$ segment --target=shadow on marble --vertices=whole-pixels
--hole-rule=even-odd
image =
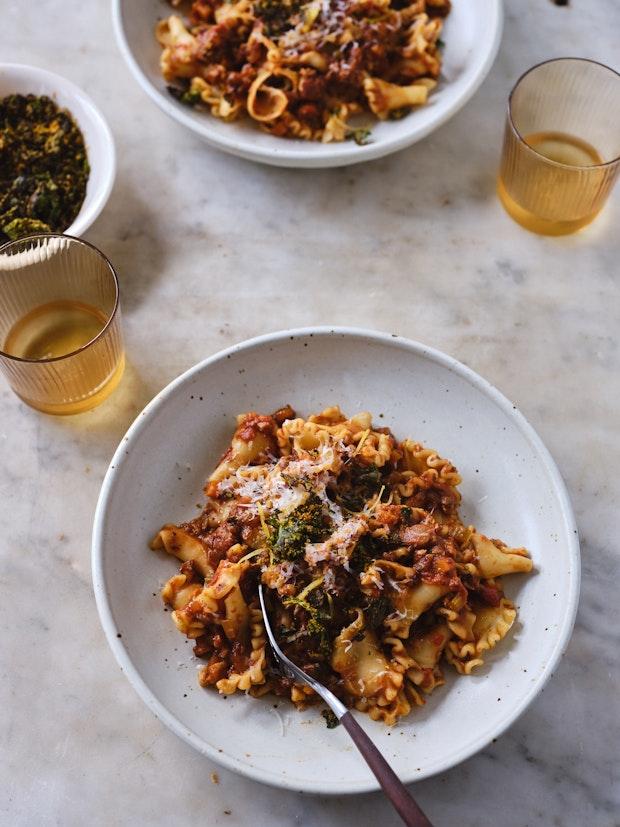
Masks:
[[[132,176],[119,169],[115,185],[106,209],[85,237],[102,250],[112,263],[118,275],[121,289],[121,310],[128,315],[146,300],[151,291],[155,290],[159,280],[167,276],[168,253],[171,243],[167,230],[165,212],[156,210],[157,205],[146,199],[132,182]],[[161,199],[166,198],[162,189]]]
[[[341,220],[344,211],[367,211],[376,221],[376,206],[387,207],[399,221],[421,219],[427,224],[453,203],[494,201],[497,162],[494,158],[489,164],[489,146],[496,147],[499,159],[505,104],[497,105],[490,114],[484,84],[469,104],[452,119],[423,140],[393,155],[361,164],[329,169],[292,169],[266,166],[223,154],[217,156],[218,167],[222,170],[230,169],[230,177],[248,178],[259,191],[272,190],[292,214],[287,217],[289,222],[297,211],[311,210],[326,221]],[[369,233],[377,229],[370,221],[363,229]]]

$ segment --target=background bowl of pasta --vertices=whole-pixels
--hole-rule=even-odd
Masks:
[[[191,86],[191,95],[201,93],[216,117],[206,109],[196,110],[172,96],[166,87],[171,83],[163,78],[160,66],[162,47],[154,37],[157,21],[181,14],[182,6],[177,10],[164,0],[113,0],[115,32],[120,49],[132,73],[145,92],[164,112],[218,149],[251,160],[284,167],[336,167],[379,158],[404,148],[425,137],[455,114],[474,94],[491,68],[499,46],[503,16],[501,0],[453,0],[450,14],[442,21],[441,40],[441,71],[436,88],[431,91],[425,104],[415,107],[401,118],[404,110],[394,111],[398,118],[380,120],[364,115],[359,122],[353,118],[351,130],[342,128],[339,105],[329,102],[329,111],[335,113],[328,130],[320,130],[321,140],[305,140],[277,135],[304,134],[312,120],[283,127],[284,115],[277,120],[277,129],[246,116],[231,121],[230,94],[226,99],[210,96],[214,86],[201,79]],[[184,83],[198,70],[181,66],[176,76]],[[282,90],[269,87],[268,91],[276,106]],[[178,47],[182,54],[185,47],[182,33]],[[371,129],[369,137],[359,130],[367,126]],[[291,82],[279,77],[275,86]],[[331,142],[324,143],[327,131],[332,135]],[[363,146],[356,141],[362,133],[364,137]],[[383,99],[383,85],[377,94]],[[284,68],[281,75],[291,74]],[[160,32],[160,40],[168,42]],[[325,7],[317,2],[317,9]]]
[[[504,578],[505,596],[515,604],[519,616],[500,646],[485,654],[485,664],[469,676],[446,670],[446,683],[391,727],[360,713],[357,717],[406,783],[449,769],[487,745],[514,721],[542,689],[564,651],[573,626],[579,591],[579,545],[571,508],[559,471],[538,436],[513,405],[486,381],[451,357],[397,336],[348,328],[315,328],[276,333],[254,339],[210,357],[175,380],[149,403],[122,440],[103,482],[93,530],[93,579],[99,614],[110,645],[123,671],[146,704],[169,728],[203,754],[230,769],[271,785],[317,793],[336,794],[376,789],[376,782],[340,727],[327,729],[319,705],[300,711],[284,699],[268,695],[251,699],[241,691],[226,697],[197,683],[197,670],[205,663],[192,657],[191,642],[180,637],[162,603],[159,590],[177,569],[171,556],[151,550],[149,543],[162,524],[193,519],[204,503],[203,484],[230,441],[237,413],[251,410],[271,412],[290,402],[302,416],[337,403],[347,415],[372,410],[376,422],[402,438],[409,436],[451,459],[462,477],[460,516],[486,534],[529,549],[534,571]]]

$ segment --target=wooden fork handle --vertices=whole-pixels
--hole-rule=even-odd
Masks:
[[[356,721],[349,710],[339,719],[347,731],[379,782],[384,792],[404,822],[409,827],[432,827],[431,823],[410,795],[405,787],[369,737]]]

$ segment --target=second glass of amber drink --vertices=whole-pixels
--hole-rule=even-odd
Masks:
[[[30,406],[50,414],[75,414],[91,409],[104,400],[117,386],[124,370],[124,355],[121,329],[118,278],[108,259],[92,245],[73,237],[47,234],[10,242],[0,248],[0,369],[17,395]]]
[[[564,58],[548,61],[532,68],[520,78],[510,95],[498,183],[498,194],[506,210],[517,222],[533,232],[550,235],[560,235],[575,232],[591,222],[602,208],[620,171],[620,75],[602,64],[578,58]]]

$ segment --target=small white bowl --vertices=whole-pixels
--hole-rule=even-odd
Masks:
[[[74,83],[59,75],[36,67],[18,64],[0,63],[0,99],[12,94],[48,96],[60,107],[68,110],[81,130],[85,140],[90,170],[85,198],[75,221],[62,232],[79,237],[93,224],[107,202],[113,186],[116,170],[116,156],[113,137],[106,120],[90,98]]]
[[[173,560],[148,549],[149,540],[162,523],[195,517],[205,478],[228,443],[237,413],[250,410],[271,411],[289,402],[303,415],[338,402],[347,414],[369,409],[398,436],[418,439],[454,461],[462,476],[462,517],[488,535],[531,549],[535,572],[503,579],[507,594],[519,607],[518,622],[476,675],[460,677],[446,666],[446,684],[391,729],[360,714],[358,719],[405,783],[443,772],[486,746],[516,720],[542,689],[566,648],[576,614],[580,575],[578,539],[572,509],[559,472],[539,437],[512,404],[485,380],[449,356],[397,336],[347,328],[312,328],[278,332],[250,340],[206,359],[175,380],[148,404],[121,441],[103,483],[94,522],[92,552],[94,590],[103,627],[118,663],[144,701],[164,724],[203,754],[233,770],[260,781],[298,791],[337,795],[376,789],[378,785],[342,727],[328,731],[317,707],[301,713],[284,700],[273,709],[274,697],[255,699],[238,692],[224,701],[216,691],[199,687],[191,648],[164,611],[158,588],[178,570]]]
[[[170,15],[173,10],[169,3],[159,0],[113,0],[114,29],[120,50],[134,76],[143,89],[164,112],[217,148],[247,159],[277,166],[305,168],[337,167],[379,158],[402,149],[425,137],[453,116],[473,95],[489,72],[497,53],[502,33],[503,11],[501,0],[458,0],[447,19],[442,37],[445,44],[441,81],[427,103],[401,120],[377,122],[372,128],[371,141],[361,147],[350,141],[325,144],[318,142],[279,138],[262,132],[249,118],[227,123],[204,112],[197,112],[175,100],[167,91],[159,66],[161,49],[155,38],[154,29],[158,19]]]

